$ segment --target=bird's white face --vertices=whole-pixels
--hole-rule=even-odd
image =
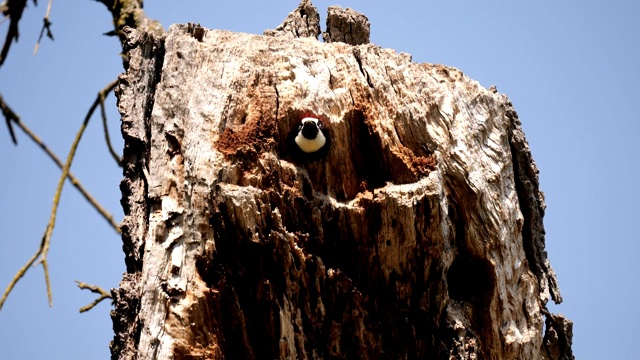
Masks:
[[[312,153],[317,151],[321,149],[326,143],[326,139],[324,135],[321,130],[322,128],[322,123],[318,119],[314,118],[307,117],[307,118],[302,119],[301,123],[303,126],[307,123],[312,122],[318,129],[318,131],[315,138],[311,139],[303,136],[301,129],[295,138],[295,142],[302,151],[306,153]]]

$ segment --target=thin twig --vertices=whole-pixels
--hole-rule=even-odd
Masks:
[[[92,285],[81,282],[76,280],[77,286],[81,289],[89,290],[94,293],[101,295],[91,303],[87,305],[82,307],[79,309],[80,313],[88,311],[105,299],[112,298],[111,294],[97,285]]]
[[[35,262],[42,252],[42,242],[38,250],[27,262],[23,267],[19,269],[5,290],[1,299],[0,300],[0,310],[9,294],[18,281],[23,277],[26,272]]]
[[[54,196],[50,217],[39,247],[35,254],[16,274],[6,289],[0,301],[0,310],[4,303],[16,284],[24,275],[30,266],[34,264],[35,260],[39,257],[38,263],[42,264],[46,283],[48,301],[50,306],[52,306],[52,296],[51,287],[49,279],[49,273],[47,257],[50,246],[51,237],[55,223],[58,207],[64,183],[68,176],[70,167],[75,156],[76,150],[89,121],[100,102],[100,98],[104,98],[105,94],[112,90],[117,85],[117,79],[100,91],[96,99],[90,108],[72,144],[61,174]]]
[[[17,145],[17,141],[12,125],[12,121],[19,122],[19,117],[4,101],[0,94],[0,108],[5,118],[6,124],[7,126],[14,145]]]
[[[122,166],[121,163],[120,157],[115,151],[112,146],[109,133],[106,114],[104,103],[104,96],[100,100],[100,105],[101,115],[105,139],[109,152],[119,166]]]
[[[0,95],[0,107],[2,110],[9,125],[13,122],[33,141],[45,152],[60,169],[62,169],[63,164],[57,155],[45,145],[43,141],[28,127],[22,122],[20,118],[5,102],[1,94]],[[116,223],[111,213],[104,209],[96,199],[88,192],[77,178],[69,171],[68,179],[81,194],[102,216],[114,229],[116,232],[120,233],[119,225]],[[11,127],[9,128],[13,131]]]
[[[47,8],[46,13],[43,19],[43,26],[40,33],[38,40],[35,46],[33,55],[35,56],[36,55],[40,45],[40,43],[44,34],[46,29],[46,31],[47,37],[51,39],[52,41],[54,40],[52,32],[50,27],[52,24],[49,18],[52,5],[52,0],[49,0]]]

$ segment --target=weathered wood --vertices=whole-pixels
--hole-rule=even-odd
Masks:
[[[370,41],[370,24],[366,16],[350,8],[343,9],[339,6],[330,6],[328,9],[327,22],[326,20],[327,31],[323,33],[323,39],[326,43],[337,42],[343,42],[352,45],[368,44]]]
[[[140,328],[138,321],[138,314],[141,310],[140,306],[141,288],[140,288],[146,237],[149,226],[149,208],[147,182],[145,175],[148,164],[148,155],[150,138],[149,125],[152,110],[154,105],[153,94],[160,75],[164,53],[164,39],[142,32],[126,32],[127,40],[124,44],[124,51],[131,51],[136,55],[125,58],[125,68],[129,71],[120,76],[116,92],[122,123],[121,129],[125,141],[122,162],[124,178],[121,183],[122,198],[121,202],[125,216],[121,225],[123,247],[127,272],[123,276],[119,289],[112,289],[113,300],[115,308],[111,313],[115,335],[111,346],[112,358],[131,359],[136,357]]]
[[[264,31],[264,35],[269,36],[281,36],[294,38],[307,37],[317,39],[320,34],[320,17],[317,8],[313,6],[310,0],[302,0],[298,7],[288,15],[284,22],[274,29]]]
[[[561,300],[557,283],[544,251],[544,198],[538,187],[538,173],[514,109],[505,95],[487,90],[455,68],[440,65],[412,63],[411,56],[368,44],[323,43],[311,38],[261,36],[206,29],[191,25],[173,25],[162,39],[134,31],[128,35],[131,58],[118,90],[126,146],[122,201],[126,214],[123,229],[128,272],[116,292],[114,358],[167,359],[173,358],[232,359],[413,358],[498,359],[571,358],[570,322],[557,316],[546,323],[548,335],[543,343],[543,321],[548,299]],[[330,119],[332,146],[325,161],[299,165],[291,160],[284,145],[288,132],[306,110]]]

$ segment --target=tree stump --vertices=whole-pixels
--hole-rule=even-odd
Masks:
[[[538,186],[538,173],[515,111],[506,96],[484,88],[453,67],[413,63],[409,55],[369,44],[323,43],[312,37],[263,36],[208,29],[189,24],[171,26],[163,38],[129,29],[127,47],[130,56],[117,91],[125,141],[123,193],[124,220],[122,226],[127,272],[115,294],[113,359],[416,359],[524,359],[571,358],[571,322],[546,310],[548,298],[561,302],[558,285],[544,250],[544,197]],[[310,111],[328,120],[332,143],[326,160],[298,164],[290,158],[285,139],[302,115]]]

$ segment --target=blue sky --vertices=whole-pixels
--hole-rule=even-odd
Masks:
[[[540,171],[541,186],[546,195],[547,209],[545,220],[549,257],[558,277],[565,302],[551,310],[566,314],[574,323],[574,353],[578,359],[634,359],[638,337],[640,272],[638,233],[640,229],[638,166],[640,123],[636,105],[640,80],[640,3],[629,1],[498,2],[364,1],[315,1],[324,24],[327,6],[337,4],[364,12],[372,22],[372,43],[412,54],[415,62],[440,63],[456,67],[486,87],[493,85],[510,97],[519,115]],[[76,290],[74,279],[116,288],[124,268],[119,237],[68,183],[64,191],[49,258],[55,307],[48,308],[41,267],[33,268],[16,288],[0,313],[0,349],[6,359],[108,359],[108,343],[113,336],[107,301],[88,313],[79,314],[77,309],[93,300],[93,294]],[[96,93],[122,71],[117,39],[100,35],[111,30],[111,19],[104,5],[94,1],[54,1],[51,16],[55,41],[44,40],[36,57],[32,54],[46,8],[46,0],[36,7],[30,2],[21,25],[20,38],[0,72],[0,91],[15,112],[63,158]],[[5,127],[0,124],[1,199],[0,290],[35,251],[44,232],[59,171],[18,129],[19,147],[12,145]],[[255,33],[277,26],[298,1],[249,1],[219,2],[191,0],[179,4],[147,0],[146,13],[167,27],[172,23],[199,22],[205,27]],[[71,169],[106,207],[121,219],[119,183],[122,173],[107,153],[97,116],[90,124]],[[119,150],[122,144],[113,94],[107,105],[112,138]],[[4,37],[8,23],[0,24],[0,36]]]

